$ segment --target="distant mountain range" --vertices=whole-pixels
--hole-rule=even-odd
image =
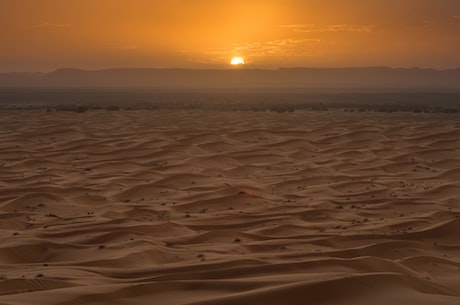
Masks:
[[[460,69],[441,70],[414,68],[369,67],[367,68],[284,68],[273,70],[239,68],[235,69],[212,69],[208,70],[180,69],[126,68],[97,70],[61,69],[48,73],[0,73],[0,88],[36,87],[41,88],[53,87],[64,88],[75,88],[79,87],[92,88],[138,88],[161,89],[269,89],[273,90],[337,88],[348,89],[356,88],[369,89],[419,89],[460,90]]]

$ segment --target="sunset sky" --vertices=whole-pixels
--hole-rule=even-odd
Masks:
[[[322,67],[377,66],[451,68],[460,66],[460,0],[452,0],[224,0],[0,0],[0,72],[17,71],[49,71],[63,67],[94,69],[114,67],[171,67],[194,68],[227,68],[232,56],[243,56],[247,67],[270,68],[299,66]]]

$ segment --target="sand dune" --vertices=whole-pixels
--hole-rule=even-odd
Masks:
[[[170,304],[174,305],[269,304],[435,304],[460,305],[460,121],[458,116],[329,112],[307,112],[279,113],[175,111],[92,111],[84,113],[3,110],[1,114],[0,147],[0,305],[51,304],[55,305],[102,304]]]

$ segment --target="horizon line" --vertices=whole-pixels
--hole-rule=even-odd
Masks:
[[[64,67],[56,68],[52,70],[44,71],[12,71],[0,72],[0,74],[25,74],[29,73],[38,74],[49,74],[67,70],[70,71],[75,71],[96,72],[114,70],[171,70],[194,71],[257,71],[270,71],[291,70],[300,69],[323,70],[341,70],[364,69],[380,69],[403,70],[420,70],[443,71],[459,70],[460,67],[443,68],[439,68],[415,66],[406,67],[402,66],[392,66],[376,65],[374,66],[339,66],[333,67],[297,66],[278,67],[274,68],[252,66],[244,67],[223,67],[219,68],[215,67],[209,68],[198,68],[176,67],[142,67],[118,66],[92,69],[90,68]]]

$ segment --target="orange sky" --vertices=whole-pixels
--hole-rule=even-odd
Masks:
[[[95,69],[114,67],[173,67],[196,68],[226,68],[232,56],[239,55],[244,57],[248,67],[272,68],[297,66],[330,67],[360,66],[425,67],[443,68],[460,67],[460,0],[454,0],[224,0],[0,0],[0,71],[48,71],[63,67]]]

